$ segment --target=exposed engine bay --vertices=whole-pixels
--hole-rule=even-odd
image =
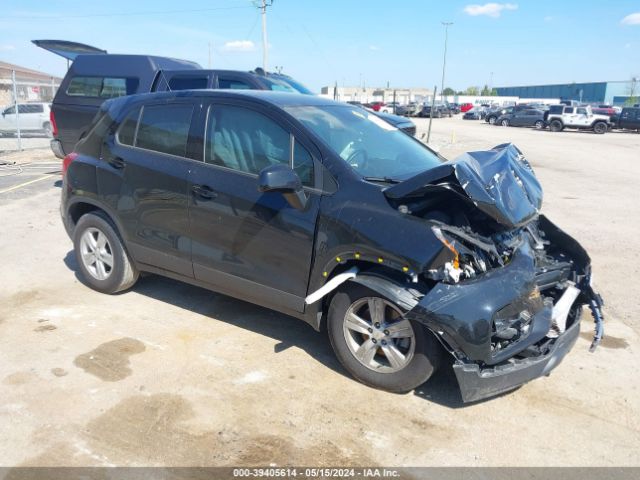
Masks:
[[[590,259],[580,244],[540,214],[542,190],[529,163],[514,145],[501,145],[488,152],[472,152],[384,191],[389,203],[401,213],[423,218],[443,247],[420,276],[429,287],[417,305],[408,315],[437,332],[443,344],[456,358],[456,373],[461,384],[495,376],[499,385],[470,387],[462,396],[469,401],[504,390],[511,384],[500,377],[509,369],[531,373],[535,362],[555,365],[575,342],[583,304],[590,307],[595,323],[595,331],[591,352],[596,348],[602,337],[602,299],[592,290]]]

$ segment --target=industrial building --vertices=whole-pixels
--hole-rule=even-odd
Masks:
[[[0,61],[0,106],[6,105],[14,102],[13,93],[13,85],[12,76],[15,71],[17,97],[19,102],[38,101],[51,101],[57,88],[61,82],[61,78],[20,66]]]
[[[640,93],[640,82],[636,79],[629,81],[614,81],[558,84],[504,87],[495,87],[499,96],[511,96],[530,99],[555,98],[562,100],[574,100],[586,103],[616,105],[624,105],[630,97],[638,97]]]
[[[401,104],[406,104],[410,102],[416,102],[421,103],[430,98],[433,92],[429,89],[423,88],[384,88],[349,86],[336,87],[332,86],[321,87],[321,96],[345,102],[352,101],[357,101],[363,103],[368,103],[378,101],[387,103],[395,101]]]

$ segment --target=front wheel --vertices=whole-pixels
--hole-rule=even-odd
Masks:
[[[50,122],[45,122],[43,126],[43,130],[46,136],[49,138],[53,137],[53,130]]]
[[[593,131],[597,134],[605,134],[608,129],[608,125],[604,122],[596,122],[593,127]]]
[[[351,284],[336,293],[331,302],[328,314],[328,331],[331,344],[338,359],[348,372],[359,381],[369,386],[397,393],[404,393],[417,387],[429,379],[437,367],[441,353],[441,347],[431,333],[423,326],[405,318],[401,309],[391,301],[362,286]]]
[[[544,123],[543,121],[539,120],[540,121],[536,121],[534,125],[535,129],[541,130],[544,129],[545,124]]]
[[[489,124],[493,125],[495,124],[497,119],[495,118],[497,117],[492,116],[488,118],[488,122]]]
[[[508,127],[509,125],[509,120],[505,119],[504,119],[501,121],[501,125],[504,127]]]

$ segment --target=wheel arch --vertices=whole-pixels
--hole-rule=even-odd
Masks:
[[[91,212],[96,211],[102,212],[107,218],[116,230],[116,232],[124,241],[123,231],[122,227],[115,214],[107,207],[91,199],[81,198],[77,198],[70,202],[66,209],[68,232],[72,234],[79,219],[84,215]]]
[[[322,272],[326,279],[325,284],[339,274],[354,268],[358,269],[355,277],[348,279],[345,284],[352,283],[359,284],[368,288],[397,303],[402,308],[409,310],[417,304],[419,297],[409,293],[408,286],[413,285],[411,275],[400,268],[396,268],[366,260],[350,260],[334,266],[332,270]],[[325,330],[328,310],[334,295],[341,289],[339,285],[316,302],[308,306],[313,308],[318,312],[316,330]]]

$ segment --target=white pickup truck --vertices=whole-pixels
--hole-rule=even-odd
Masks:
[[[605,115],[594,114],[590,106],[574,106],[552,105],[547,113],[546,120],[547,124],[552,132],[558,132],[567,128],[572,129],[591,130],[595,133],[600,134],[606,133],[612,125],[609,116]]]

